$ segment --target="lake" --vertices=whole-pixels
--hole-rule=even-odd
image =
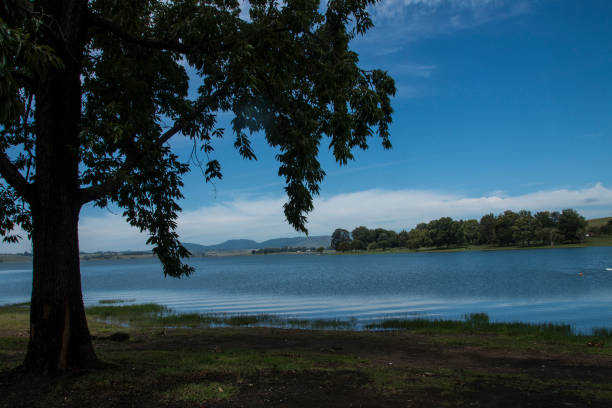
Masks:
[[[137,303],[154,302],[166,305],[180,312],[221,313],[270,313],[289,317],[355,319],[360,324],[383,318],[396,317],[417,317],[459,319],[468,313],[485,312],[494,321],[554,322],[572,324],[578,332],[587,332],[596,327],[612,328],[612,270],[612,247],[576,248],[509,251],[494,251],[323,256],[313,255],[277,255],[192,258],[189,263],[197,269],[193,277],[180,279],[164,278],[160,264],[156,259],[83,261],[81,265],[85,304],[94,304],[103,299],[121,299]],[[31,289],[31,265],[2,263],[0,267],[0,304],[28,301]]]

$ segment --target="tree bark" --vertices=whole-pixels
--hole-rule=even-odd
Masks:
[[[33,281],[30,316],[30,335],[27,353],[23,366],[27,370],[40,373],[49,373],[60,372],[75,367],[89,367],[97,362],[87,325],[81,290],[78,241],[78,216],[79,208],[71,205],[67,196],[60,194],[52,194],[55,205],[51,205],[34,212],[33,255]]]
[[[30,335],[27,354],[23,365],[26,370],[42,373],[64,371],[72,367],[85,367],[97,362],[87,325],[82,296],[79,259],[78,222],[81,205],[80,198],[79,164],[80,160],[79,125],[81,114],[81,65],[85,43],[87,0],[58,1],[42,1],[42,7],[48,15],[53,16],[54,24],[59,26],[61,35],[48,35],[49,44],[58,54],[65,65],[60,69],[53,69],[38,83],[36,91],[36,153],[35,157],[36,171],[33,196],[30,202],[33,225],[32,241],[33,245],[33,280],[30,319]]]

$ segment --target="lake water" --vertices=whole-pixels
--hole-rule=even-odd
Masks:
[[[389,317],[419,317],[461,319],[466,313],[485,312],[495,321],[560,322],[572,324],[578,332],[587,332],[596,327],[612,328],[612,270],[612,246],[563,249],[443,253],[423,253],[327,256],[307,255],[282,255],[193,258],[189,261],[197,270],[191,278],[164,278],[157,259],[85,261],[81,265],[85,304],[94,304],[103,299],[121,299],[136,303],[153,302],[164,304],[180,312],[265,313],[304,318],[356,318],[358,324]],[[31,289],[31,268],[29,264],[5,264],[0,264],[0,304],[28,301]]]

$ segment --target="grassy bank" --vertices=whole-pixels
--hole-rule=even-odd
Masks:
[[[544,407],[577,406],[607,407],[612,405],[612,339],[609,331],[601,331],[592,336],[574,335],[568,326],[507,324],[494,324],[483,314],[469,315],[464,321],[385,320],[368,327],[373,331],[304,330],[258,327],[242,327],[282,318],[262,315],[257,322],[220,316],[211,324],[233,326],[221,328],[206,327],[206,319],[185,323],[185,319],[158,305],[127,306],[111,301],[87,311],[98,356],[104,361],[112,364],[112,368],[71,372],[53,379],[20,375],[6,371],[17,366],[23,358],[27,342],[28,306],[20,305],[0,308],[0,403],[0,407],[196,407],[271,406],[311,407],[315,406],[436,407],[447,406],[512,407],[531,406]],[[111,334],[118,331],[129,333],[129,340],[113,342]]]

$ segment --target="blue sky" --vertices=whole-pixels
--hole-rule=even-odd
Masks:
[[[371,10],[377,27],[351,45],[360,55],[362,67],[387,69],[394,78],[399,92],[393,102],[395,120],[391,128],[392,151],[382,150],[378,139],[372,139],[370,150],[357,153],[355,161],[340,169],[324,146],[320,159],[327,174],[308,226],[312,235],[328,235],[337,227],[352,229],[359,225],[400,229],[447,215],[463,219],[508,209],[538,210],[576,208],[588,218],[612,215],[612,24],[612,1],[530,0],[384,0]],[[230,134],[215,145],[214,157],[221,162],[224,178],[214,185],[206,184],[197,169],[187,176],[178,230],[184,241],[211,244],[234,238],[264,239],[299,235],[286,224],[281,208],[284,201],[283,182],[278,176],[274,150],[268,147],[260,134],[252,138],[258,161],[244,161],[232,147],[233,139]],[[144,249],[146,237],[130,227],[119,217],[120,210],[99,210],[86,206],[81,214],[80,241],[82,250]],[[191,149],[188,142],[176,137],[170,144],[185,158]],[[0,247],[1,252],[24,250],[30,246],[26,243]],[[220,123],[227,123],[232,116],[223,114]]]

